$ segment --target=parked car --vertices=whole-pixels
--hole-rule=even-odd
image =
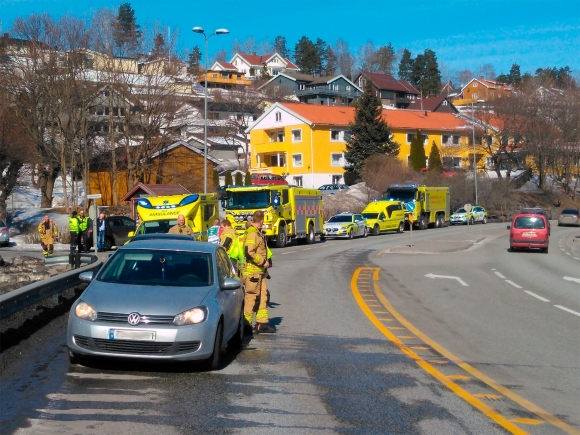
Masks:
[[[342,212],[333,216],[324,224],[324,235],[321,239],[328,238],[347,238],[352,239],[355,237],[367,237],[368,233],[366,223],[361,213]]]
[[[106,216],[105,233],[105,250],[109,250],[114,246],[121,246],[127,242],[130,238],[128,235],[129,232],[135,232],[136,228],[136,222],[132,219],[125,216]],[[86,251],[90,250],[93,244],[92,230],[87,240]]]
[[[488,220],[488,212],[481,206],[476,205],[472,207],[471,211],[468,213],[464,208],[460,208],[455,211],[450,218],[450,225],[461,224],[468,224],[472,225],[478,222],[486,224]]]
[[[319,187],[318,190],[320,190],[323,195],[328,194],[332,194],[341,193],[344,191],[349,189],[348,185],[342,184],[326,184]]]
[[[550,217],[545,209],[538,207],[533,207],[531,208],[525,208],[520,211],[520,213],[536,213],[541,214],[545,216],[548,223],[548,231],[550,234],[551,230],[550,221]]]
[[[285,178],[279,175],[268,173],[252,173],[250,177],[253,185],[289,185]]]
[[[222,354],[228,345],[241,346],[244,326],[243,310],[244,292],[227,253],[221,246],[202,242],[153,239],[132,242],[119,248],[97,273],[85,272],[80,275],[81,281],[91,282],[70,309],[67,331],[67,342],[70,363],[78,364],[88,357],[127,358],[137,360],[180,361],[199,361],[214,370],[220,367]]]
[[[513,217],[511,225],[506,226],[510,231],[509,241],[510,243],[510,250],[514,252],[519,249],[530,249],[537,248],[548,254],[549,236],[549,230],[548,221],[545,215],[540,213],[518,213]]]
[[[573,226],[580,226],[580,209],[563,209],[558,218],[558,226],[570,225]]]
[[[9,246],[10,238],[9,229],[7,225],[1,220],[0,221],[0,246],[4,245],[5,246]]]

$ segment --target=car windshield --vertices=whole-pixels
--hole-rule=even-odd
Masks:
[[[377,219],[378,217],[378,213],[362,213],[363,217],[366,219]]]
[[[109,283],[149,286],[182,287],[201,287],[211,285],[213,280],[211,257],[209,253],[158,250],[124,249],[118,251],[104,267],[96,280]]]
[[[344,223],[348,222],[348,223],[352,222],[352,216],[350,215],[345,215],[343,216],[335,216],[331,217],[328,221],[330,223]]]
[[[269,207],[271,202],[270,197],[270,190],[264,190],[262,191],[233,191],[228,192],[228,195],[226,208],[234,210],[251,209],[260,209]]]
[[[514,228],[519,229],[541,229],[545,228],[544,218],[521,216],[523,217],[517,217],[514,223]]]
[[[415,189],[388,188],[383,197],[389,200],[396,200],[406,202],[412,202],[415,198]]]
[[[579,214],[579,210],[577,209],[564,209],[561,214],[568,214],[577,215]],[[0,226],[3,226],[1,220],[0,222]]]
[[[461,208],[455,211],[457,212],[454,213],[466,213],[466,210],[463,208]]]
[[[172,227],[178,224],[176,218],[171,220],[166,220],[142,222],[137,230],[136,234],[148,234],[163,233],[167,233],[171,227]]]

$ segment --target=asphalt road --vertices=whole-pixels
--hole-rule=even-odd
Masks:
[[[66,315],[58,319],[20,345],[5,351],[1,357],[14,362],[3,364],[0,410],[0,431],[4,434],[136,434],[248,433],[255,434],[499,434],[510,433],[549,434],[580,433],[580,347],[579,342],[580,284],[561,277],[580,278],[579,231],[553,227],[550,254],[508,253],[506,224],[492,224],[383,235],[350,241],[336,240],[275,250],[269,285],[272,295],[271,319],[280,331],[275,335],[254,337],[216,373],[201,372],[193,365],[146,365],[138,362],[94,361],[88,366],[69,366],[65,346]]]

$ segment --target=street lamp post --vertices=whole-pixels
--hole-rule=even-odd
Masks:
[[[475,203],[477,206],[478,202],[478,198],[477,175],[476,156],[475,133],[475,123],[474,110],[474,106],[473,99],[471,103],[472,107],[472,132],[473,138],[472,136],[473,144],[473,157],[474,175],[475,197]]]
[[[204,98],[204,193],[207,193],[207,118],[207,92],[208,54],[208,41],[211,36],[223,34],[227,34],[230,32],[226,29],[222,28],[217,29],[213,34],[206,35],[202,27],[193,27],[192,31],[203,35],[205,39],[205,75]]]

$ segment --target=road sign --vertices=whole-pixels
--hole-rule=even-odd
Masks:
[[[87,194],[87,199],[98,199],[102,198],[102,194],[89,194],[88,196]]]
[[[468,213],[472,210],[472,205],[470,203],[466,203],[464,206],[465,211]]]
[[[412,213],[415,209],[415,203],[413,202],[409,202],[405,203],[405,208],[408,212]]]

